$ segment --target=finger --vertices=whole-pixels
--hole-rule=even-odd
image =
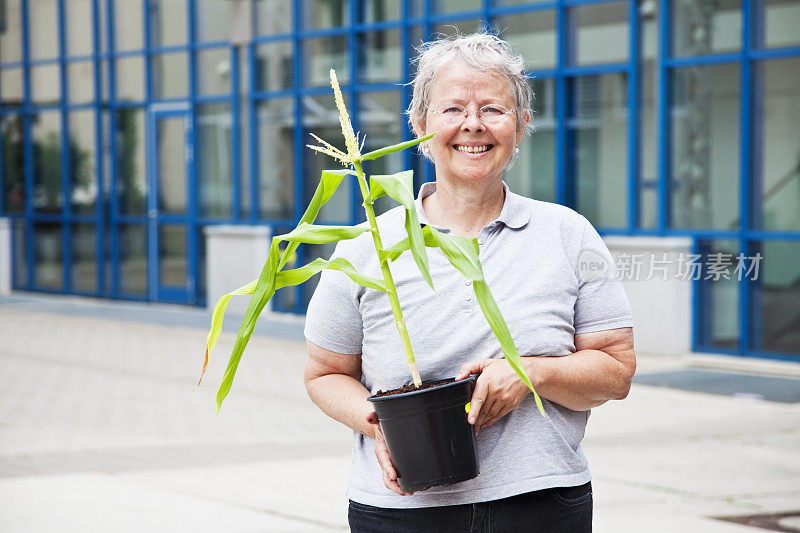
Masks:
[[[366,416],[366,421],[371,424],[379,424],[379,420],[377,415],[376,412],[372,412]]]
[[[494,395],[490,395],[485,402],[481,409],[480,414],[477,418],[475,424],[478,427],[482,428],[487,426],[487,421],[488,421],[494,418],[499,418],[504,410],[503,402],[496,400]]]
[[[486,365],[489,360],[483,359],[481,360],[477,360],[466,363],[461,367],[455,379],[456,381],[460,380],[465,379],[471,374],[478,374],[482,372]]]
[[[388,450],[385,445],[381,446],[376,441],[375,452],[379,464],[384,474],[388,475],[388,479],[393,481],[397,479],[397,475],[391,460]]]
[[[483,380],[479,378],[476,383],[475,389],[471,399],[471,405],[468,417],[468,422],[474,425],[480,415],[481,409],[487,397],[488,391],[488,387],[487,380]]]
[[[406,492],[401,489],[397,481],[389,479],[389,478],[385,472],[382,475],[385,486],[390,490],[402,496],[412,495],[414,492]]]

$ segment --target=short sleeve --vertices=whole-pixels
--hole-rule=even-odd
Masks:
[[[574,324],[575,334],[580,334],[633,326],[633,318],[630,304],[621,282],[617,279],[614,261],[607,247],[597,232],[588,221],[585,221],[582,243],[577,264],[577,273],[579,288],[574,310]]]
[[[323,269],[319,283],[309,303],[306,317],[304,334],[309,341],[323,348],[342,354],[362,354],[363,329],[361,316],[356,298],[356,286],[343,272]],[[341,242],[332,256],[336,257],[340,251]]]

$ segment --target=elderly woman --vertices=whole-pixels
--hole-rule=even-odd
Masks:
[[[409,114],[416,135],[438,132],[421,150],[435,164],[435,182],[423,184],[416,203],[421,222],[460,236],[477,237],[485,276],[503,312],[531,380],[544,403],[548,417],[541,417],[528,390],[503,357],[500,347],[473,298],[471,289],[437,249],[429,249],[430,268],[438,290],[433,296],[407,253],[391,266],[424,381],[478,374],[468,419],[477,432],[480,473],[475,479],[410,494],[402,491],[368,395],[406,384],[408,371],[385,294],[354,285],[341,273],[326,270],[308,308],[306,325],[309,353],[304,380],[311,399],[328,415],[354,429],[353,459],[348,490],[350,524],[353,531],[534,531],[575,533],[591,530],[592,495],[588,465],[580,445],[591,408],[627,396],[635,367],[630,306],[611,266],[605,275],[582,276],[578,256],[589,251],[612,266],[611,255],[588,220],[566,207],[517,196],[503,183],[503,174],[529,129],[531,96],[521,57],[512,54],[507,43],[492,35],[476,34],[427,43],[420,57]],[[380,278],[372,242],[365,236],[339,243],[335,255],[347,257],[360,272]],[[403,212],[400,207],[377,218],[387,243],[402,239]]]

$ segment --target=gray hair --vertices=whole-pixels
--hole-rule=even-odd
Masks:
[[[513,52],[510,44],[495,35],[483,32],[466,35],[458,34],[423,43],[419,49],[420,55],[416,58],[417,68],[416,76],[412,82],[413,88],[412,100],[406,112],[412,129],[414,122],[423,123],[429,107],[431,90],[436,73],[452,61],[458,59],[468,66],[480,70],[504,76],[508,79],[511,86],[516,111],[517,129],[527,135],[533,130],[532,121],[525,122],[526,113],[532,117],[531,105],[533,98],[533,93],[527,81],[524,58]]]

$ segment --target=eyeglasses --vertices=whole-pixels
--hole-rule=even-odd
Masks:
[[[477,118],[486,125],[495,125],[501,123],[507,116],[516,112],[516,110],[510,110],[504,106],[497,104],[489,104],[480,108],[477,113]],[[451,125],[460,124],[469,117],[469,110],[463,106],[456,104],[449,104],[437,110],[430,110],[431,113],[440,116],[446,122]]]

